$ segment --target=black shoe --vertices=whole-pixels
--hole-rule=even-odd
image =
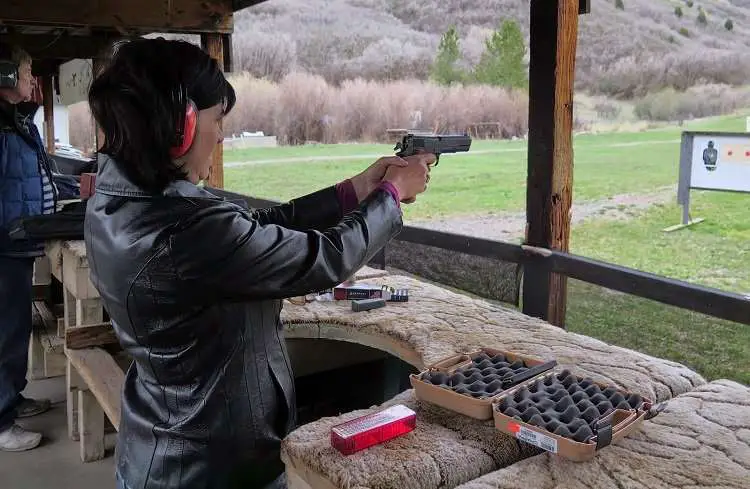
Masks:
[[[24,398],[21,403],[17,407],[17,418],[22,418],[35,416],[43,413],[47,411],[51,408],[51,403],[48,399],[38,400]]]

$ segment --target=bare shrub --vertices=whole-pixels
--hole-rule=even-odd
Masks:
[[[227,136],[245,131],[262,131],[267,134],[274,134],[276,130],[275,112],[279,97],[279,85],[268,80],[257,79],[245,73],[228,77],[237,94],[237,104],[227,117],[224,123],[224,132]]]
[[[405,128],[447,132],[464,132],[474,123],[494,123],[497,128],[495,137],[523,136],[527,131],[528,96],[523,92],[514,92],[499,88],[486,86],[460,86],[444,87],[417,80],[404,80],[386,82],[358,79],[344,81],[338,86],[329,84],[320,76],[293,72],[279,84],[258,80],[245,73],[231,78],[238,95],[237,108],[229,115],[225,125],[227,134],[244,130],[262,130],[266,133],[276,135],[281,144],[303,144],[310,141],[333,143],[356,141],[385,141],[388,128]]]
[[[634,110],[638,117],[645,120],[660,121],[675,121],[726,114],[741,108],[750,107],[750,89],[738,89],[725,85],[704,85],[690,88],[683,92],[679,92],[671,87],[644,97],[636,103]]]
[[[703,84],[743,85],[750,76],[750,65],[743,62],[740,54],[720,52],[709,53],[704,50],[698,53],[674,54],[661,57],[652,56],[648,57],[636,56],[621,59],[606,68],[594,69],[594,77],[598,80],[592,90],[596,93],[600,93],[619,98],[628,98],[641,97],[649,93],[670,87],[679,90],[685,90],[690,87]]]
[[[359,79],[343,82],[338,89],[332,88],[333,95],[332,120],[327,132],[327,140],[331,142],[364,140],[377,141],[391,125],[399,125],[400,121],[396,119],[399,112],[399,96],[404,92],[394,89],[389,92],[384,91],[381,83]]]
[[[455,86],[446,90],[445,105],[448,110],[441,112],[438,116],[437,126],[439,131],[461,131],[475,124],[497,123],[498,133],[494,136],[504,138],[523,135],[527,132],[528,114],[528,97],[521,92],[512,92],[504,89],[481,85],[474,86]]]
[[[415,78],[424,79],[428,77],[435,53],[431,48],[415,45],[404,40],[385,38],[368,45],[359,56],[339,62],[322,71],[322,75],[330,82],[337,84],[345,80],[360,78],[384,81]]]
[[[605,102],[600,102],[595,105],[594,109],[596,112],[598,117],[605,120],[614,120],[618,118],[621,112],[621,108],[613,103]]]
[[[329,86],[322,77],[303,73],[293,73],[286,76],[280,85],[278,100],[275,113],[276,133],[282,144],[303,144],[308,141],[322,141],[324,134],[324,126],[331,113],[330,107],[331,93]]]
[[[233,41],[233,58],[234,70],[238,72],[246,71],[259,78],[265,78],[275,81],[280,81],[289,73],[294,70],[297,60],[296,44],[291,36],[285,33],[277,33],[271,34],[260,31],[250,30],[244,32]]]

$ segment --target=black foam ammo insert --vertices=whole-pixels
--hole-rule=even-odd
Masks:
[[[521,387],[511,395],[502,398],[497,404],[496,410],[507,416],[544,429],[550,432],[582,443],[590,440],[596,433],[596,424],[600,417],[615,409],[631,410],[640,408],[643,402],[639,394],[629,394],[625,395],[612,386],[606,386],[603,390],[589,378],[579,379],[566,369],[559,373],[537,380],[530,385]]]
[[[470,364],[460,368],[450,375],[439,371],[428,371],[423,373],[420,378],[425,382],[465,395],[480,399],[491,397],[509,388],[506,383],[515,375],[527,371],[530,367],[519,360],[511,362],[502,353],[491,357],[485,353],[480,353]]]

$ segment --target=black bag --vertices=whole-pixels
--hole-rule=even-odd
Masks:
[[[53,173],[52,178],[55,186],[58,192],[57,194],[58,200],[71,200],[80,199],[80,177],[76,176],[57,173]]]
[[[67,203],[60,211],[53,214],[36,216],[19,219],[9,226],[9,238],[14,241],[31,240],[35,241],[56,240],[84,240],[84,223],[87,201]]]

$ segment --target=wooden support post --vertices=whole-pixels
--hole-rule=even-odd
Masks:
[[[104,143],[104,134],[100,127],[96,123],[92,114],[92,123],[94,127],[94,146],[96,151],[99,151],[102,147]],[[104,61],[99,58],[92,58],[92,79],[96,78],[103,68]]]
[[[223,156],[223,143],[219,143],[214,149],[212,156],[212,163],[208,180],[207,185],[211,187],[220,189],[224,187]],[[218,62],[219,66],[223,69],[224,65],[224,57],[223,38],[221,34],[215,33],[201,34],[201,44],[203,49]]]
[[[46,146],[46,151],[51,154],[54,154],[55,150],[54,110],[54,101],[53,78],[51,75],[46,75],[42,77],[42,89],[44,120],[44,135]]]
[[[574,76],[578,26],[579,0],[530,0],[530,54],[527,219],[526,244],[537,247],[568,251],[569,243],[573,173],[573,152],[572,141]],[[553,324],[564,327],[566,308],[566,291],[567,281],[564,276],[550,274],[548,268],[542,263],[527,266],[524,274],[523,313],[542,318]]]

